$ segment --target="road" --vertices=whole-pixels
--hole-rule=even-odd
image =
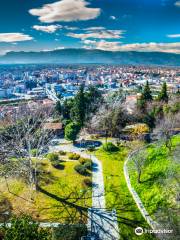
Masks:
[[[93,186],[92,189],[92,208],[90,208],[88,214],[89,216],[87,225],[88,227],[89,233],[90,231],[92,235],[94,234],[96,235],[96,239],[101,240],[118,240],[119,238],[119,231],[118,224],[115,212],[110,212],[106,210],[104,185],[103,172],[102,164],[94,155],[90,155],[84,152],[82,152],[82,149],[75,147],[71,144],[66,145],[52,146],[50,148],[50,152],[58,151],[62,150],[68,152],[72,152],[80,154],[83,157],[87,158],[91,158],[92,162],[93,162],[92,177]]]

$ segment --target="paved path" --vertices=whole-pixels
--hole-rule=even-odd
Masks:
[[[119,238],[119,230],[117,221],[116,214],[115,212],[110,212],[106,211],[105,198],[104,182],[103,175],[102,163],[93,155],[90,155],[84,152],[82,152],[82,149],[77,148],[72,145],[68,144],[70,145],[62,145],[50,147],[50,151],[57,151],[62,150],[68,152],[72,152],[80,154],[82,157],[89,158],[91,159],[93,163],[93,167],[92,172],[93,172],[92,177],[93,186],[92,191],[92,208],[90,208],[88,214],[89,216],[87,225],[90,232],[96,233],[95,234],[98,238],[96,239],[103,240],[118,240]]]

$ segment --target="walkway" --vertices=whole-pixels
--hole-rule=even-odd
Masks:
[[[91,159],[93,163],[93,167],[92,172],[93,172],[92,177],[93,186],[92,191],[92,208],[90,208],[88,214],[89,216],[87,225],[88,227],[89,232],[93,233],[96,235],[96,239],[101,240],[118,240],[119,238],[119,230],[116,216],[116,212],[110,212],[106,211],[105,198],[104,182],[103,175],[103,171],[102,164],[94,155],[90,155],[84,152],[82,152],[82,149],[77,148],[72,145],[68,144],[70,145],[62,145],[50,147],[50,151],[58,151],[62,150],[68,152],[73,152],[81,155],[82,157]]]

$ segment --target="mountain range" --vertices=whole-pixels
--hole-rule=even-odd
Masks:
[[[117,64],[128,65],[126,64],[133,65],[155,65],[176,66],[180,66],[180,54],[167,53],[159,52],[120,52],[106,51],[98,50],[76,49],[61,49],[57,50],[50,51],[32,52],[22,52],[24,51],[17,52],[12,51],[5,54],[7,55],[0,56],[0,64],[28,64],[32,63],[34,64],[38,63],[39,64],[43,63],[48,64],[90,64]]]

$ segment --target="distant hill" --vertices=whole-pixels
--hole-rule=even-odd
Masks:
[[[165,53],[159,52],[116,52],[97,50],[75,49],[63,49],[59,50],[50,51],[32,52],[9,52],[5,55],[0,57],[0,64],[7,64],[26,63],[24,64],[33,63],[44,63],[75,64],[88,63],[97,64],[122,64],[127,65],[125,64],[140,65],[159,65],[176,66],[180,66],[180,54]]]

